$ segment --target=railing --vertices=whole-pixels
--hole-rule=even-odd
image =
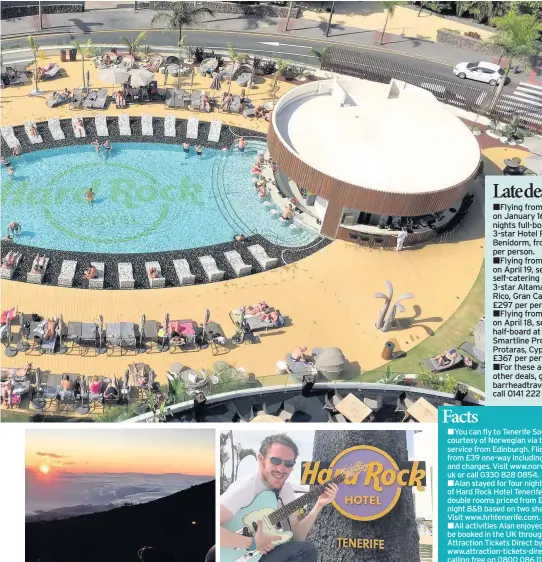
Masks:
[[[504,122],[510,122],[515,115],[519,116],[520,126],[539,132],[542,128],[539,117],[533,110],[533,106],[518,99],[514,101],[514,109],[503,109],[498,107],[499,103],[495,91],[491,91],[467,84],[458,82],[435,73],[425,71],[404,63],[400,63],[361,52],[356,52],[334,47],[330,47],[329,55],[323,60],[322,69],[371,81],[383,83],[389,83],[391,79],[397,79],[429,91],[440,101],[446,104],[451,105]]]

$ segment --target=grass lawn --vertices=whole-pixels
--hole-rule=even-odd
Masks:
[[[441,354],[443,350],[457,347],[465,341],[473,341],[473,337],[468,334],[474,328],[478,320],[485,312],[485,262],[469,294],[452,317],[446,322],[431,336],[415,347],[404,356],[390,363],[393,371],[397,373],[419,374],[421,372],[419,364],[423,359]],[[485,390],[485,378],[483,374],[464,368],[460,368],[449,371],[450,375],[458,380],[481,390]],[[377,369],[363,373],[359,379],[365,382],[374,382],[385,376],[387,363]]]

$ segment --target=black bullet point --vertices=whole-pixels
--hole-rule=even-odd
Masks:
[[[500,310],[494,310],[493,313],[493,317],[500,317]]]
[[[500,204],[494,204],[493,206],[493,210],[500,210]]]
[[[498,257],[494,257],[493,259],[493,263],[495,264],[499,264],[501,263],[501,259]]]
[[[493,365],[493,369],[497,371],[501,369],[501,365],[498,363],[494,363]]]

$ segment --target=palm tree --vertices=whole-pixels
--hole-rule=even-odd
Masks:
[[[205,14],[211,17],[215,17],[214,11],[206,7],[197,7],[184,1],[173,2],[173,7],[171,11],[160,11],[153,16],[151,23],[153,26],[160,21],[165,20],[165,30],[179,30],[179,40],[181,40],[183,27],[198,25],[201,17]]]
[[[542,23],[538,21],[535,15],[527,14],[520,14],[516,9],[512,9],[503,16],[493,18],[490,23],[496,26],[497,30],[497,34],[491,37],[489,41],[502,47],[505,54],[527,66],[528,59],[539,52],[540,46],[539,35],[542,31]]]
[[[380,41],[380,45],[384,44],[383,43],[384,37],[387,26],[388,20],[394,17],[396,7],[404,3],[401,1],[385,1],[381,3],[386,13],[386,19],[382,33]]]
[[[81,56],[82,63],[83,79],[83,89],[85,86],[86,81],[85,66],[85,61],[86,57],[91,57],[93,52],[92,49],[93,42],[92,39],[88,39],[86,43],[82,44],[74,39],[71,43]]]
[[[331,48],[327,46],[320,50],[319,50],[312,48],[309,50],[309,54],[314,56],[319,60],[320,64],[320,68],[322,68],[329,58],[331,54]]]
[[[35,92],[38,93],[38,65],[37,60],[39,55],[40,49],[39,45],[35,42],[34,37],[28,36],[28,40],[29,48],[32,50],[34,59],[34,72]]]
[[[250,57],[248,54],[244,53],[240,53],[235,50],[230,42],[227,42],[226,44],[228,52],[228,56],[233,60],[231,61],[241,64],[246,64]]]
[[[272,89],[273,93],[273,104],[276,96],[278,81],[279,77],[281,76],[291,63],[291,61],[283,59],[275,59],[275,64],[276,62],[277,67],[274,80]]]
[[[141,47],[141,43],[146,39],[147,32],[141,32],[134,41],[133,36],[131,41],[124,37],[125,36],[120,36],[121,41],[125,44],[128,49],[130,55],[135,59],[136,55],[139,51]]]

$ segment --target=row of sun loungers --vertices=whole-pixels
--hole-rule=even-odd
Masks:
[[[224,252],[225,258],[237,277],[249,275],[252,271],[252,265],[244,262],[242,256],[235,250]],[[208,282],[215,282],[223,280],[226,272],[219,269],[214,258],[210,255],[198,257]],[[10,251],[2,260],[0,271],[0,278],[11,280],[22,259],[22,253]],[[27,282],[41,284],[49,263],[49,258],[38,254],[34,259],[31,269],[27,274]],[[159,261],[144,262],[150,288],[164,288],[166,284]],[[184,259],[173,260],[174,268],[180,285],[191,285],[195,283],[196,278],[191,271],[188,261]],[[72,287],[77,268],[77,261],[71,260],[63,260],[57,284],[64,287]],[[276,266],[279,258],[270,258],[262,246],[257,244],[248,247],[248,250],[263,270],[267,270]],[[132,264],[128,262],[118,264],[119,289],[134,289],[135,283]],[[89,289],[104,289],[105,266],[104,262],[91,262],[91,266],[96,270],[96,277],[88,280]]]
[[[25,131],[29,140],[33,144],[38,144],[44,142],[37,125],[34,121],[26,121],[25,126]],[[65,136],[59,118],[48,118],[48,127],[54,140],[64,140]],[[11,126],[1,127],[1,133],[6,142],[11,149],[21,147],[20,143],[15,136]],[[95,116],[95,127],[97,136],[105,137],[109,135],[106,116],[102,114]],[[219,142],[223,123],[219,120],[212,120],[207,140],[211,142]],[[199,135],[199,119],[195,117],[188,118],[186,138],[196,140]],[[121,136],[132,136],[129,115],[123,114],[118,116],[119,131]],[[87,136],[83,119],[79,117],[73,117],[71,121],[74,134],[76,138],[82,138]],[[142,115],[141,120],[143,136],[154,136],[153,115]],[[164,119],[164,134],[168,137],[176,137],[176,117],[167,115]]]

